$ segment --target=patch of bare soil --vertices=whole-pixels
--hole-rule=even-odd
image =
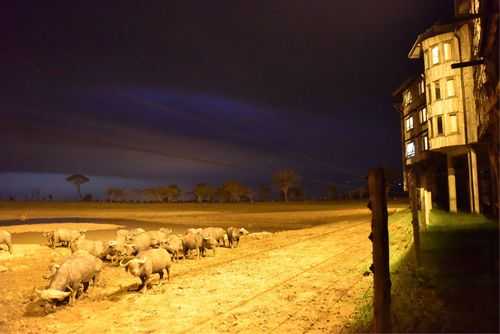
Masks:
[[[156,285],[144,295],[136,292],[139,281],[118,267],[105,267],[99,286],[93,288],[72,306],[60,306],[54,314],[45,314],[39,302],[33,299],[33,289],[47,284],[42,277],[51,261],[60,261],[69,254],[67,249],[51,249],[43,246],[27,245],[15,248],[13,257],[0,261],[8,270],[0,274],[0,282],[3,292],[0,296],[0,332],[5,333],[182,333],[192,332],[217,333],[321,333],[341,331],[354,310],[372,284],[371,276],[362,276],[371,263],[371,244],[367,238],[370,228],[369,220],[364,219],[320,226],[308,229],[251,235],[244,238],[237,249],[218,248],[215,256],[208,256],[200,260],[188,259],[174,264],[170,281]],[[409,237],[405,229],[391,226],[391,244],[406,244]]]
[[[73,229],[90,231],[107,230],[123,228],[123,225],[102,223],[46,223],[44,224],[27,224],[6,226],[0,227],[5,230],[11,233],[43,232],[52,231],[59,228]]]

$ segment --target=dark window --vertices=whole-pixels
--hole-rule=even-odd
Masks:
[[[439,135],[443,135],[444,133],[443,121],[442,116],[437,116],[437,134]]]
[[[437,81],[434,83],[435,87],[435,98],[436,100],[440,100],[441,98],[441,94],[440,85],[439,81]]]

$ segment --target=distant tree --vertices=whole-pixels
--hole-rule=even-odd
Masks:
[[[126,196],[126,192],[124,189],[120,188],[115,188],[109,187],[111,188],[106,189],[106,194],[107,200],[112,202],[117,201],[124,201]]]
[[[230,200],[230,195],[225,189],[223,186],[220,186],[215,189],[213,197],[214,200],[220,202],[226,202]]]
[[[201,203],[201,202],[206,201],[211,201],[213,197],[215,192],[214,188],[205,183],[198,183],[194,188],[193,193],[196,197],[196,200]]]
[[[90,181],[91,180],[87,177],[83,175],[79,174],[75,174],[66,178],[66,182],[67,181],[71,183],[74,184],[77,189],[78,195],[81,200],[82,197],[80,187],[81,185]]]
[[[332,183],[333,184],[328,185],[327,190],[327,195],[328,199],[332,200],[336,199],[337,195],[337,189],[336,185]]]
[[[253,203],[255,198],[256,194],[251,188],[247,187],[243,187],[242,192],[242,193],[241,197],[247,200],[252,203]]]
[[[182,192],[179,186],[175,184],[170,184],[166,189],[166,197],[169,203],[170,202],[176,202],[179,198]]]
[[[161,193],[160,192],[158,188],[150,187],[152,188],[147,188],[142,190],[143,195],[150,201],[162,201]]]
[[[258,189],[258,197],[260,201],[266,201],[270,200],[272,192],[271,187],[267,185],[260,185]]]
[[[223,187],[224,191],[228,194],[231,201],[240,202],[241,198],[246,192],[247,191],[245,187],[240,183],[236,181],[229,181],[225,183],[224,183]]]
[[[288,192],[288,196],[290,200],[296,200],[294,201],[300,200],[304,200],[304,191],[302,187],[298,186],[293,186],[289,188]]]
[[[300,178],[298,174],[294,170],[290,169],[286,169],[276,172],[273,176],[273,182],[279,189],[282,192],[285,202],[288,202],[288,193],[290,188],[298,184]]]
[[[82,199],[82,201],[91,202],[93,199],[93,195],[88,193],[87,194],[86,193]]]

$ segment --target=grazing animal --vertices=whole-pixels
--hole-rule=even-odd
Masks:
[[[199,259],[201,254],[203,251],[203,239],[201,235],[200,234],[188,233],[189,234],[185,234],[182,238],[184,254],[185,258],[189,253],[191,251],[196,251],[197,258]]]
[[[1,245],[5,244],[7,247],[10,254],[12,254],[12,240],[11,235],[8,231],[2,230],[0,230],[0,245]]]
[[[217,245],[218,247],[218,244],[217,240],[212,237],[203,237],[202,244],[202,249],[201,247],[202,252],[202,256],[206,256],[206,251],[207,249],[211,249],[213,252],[213,256],[215,256]]]
[[[81,230],[61,229],[57,229],[47,234],[50,238],[48,243],[50,247],[54,248],[60,245],[68,247],[70,243],[81,237],[85,235],[86,231]]]
[[[47,240],[47,245],[52,248],[54,248],[54,231],[52,231],[42,232],[43,238],[44,236]]]
[[[140,228],[137,228],[130,230],[126,236],[126,241],[130,241],[133,240],[137,235],[147,232],[144,229]]]
[[[203,229],[201,233],[202,237],[207,238],[212,238],[216,240],[218,245],[226,246],[227,233],[226,232],[223,228],[215,227],[209,227],[204,229]]]
[[[174,234],[169,234],[171,235],[167,236],[166,240],[161,243],[161,246],[164,248],[171,254],[174,261],[178,261],[180,258],[184,256],[184,249],[182,237]]]
[[[151,239],[156,240],[161,243],[161,242],[165,241],[169,234],[172,233],[172,230],[168,229],[162,228],[160,230],[156,231],[148,231],[144,233],[148,233],[151,238]]]
[[[201,228],[191,228],[187,229],[187,230],[185,234],[201,234],[201,233],[203,229]]]
[[[127,240],[127,236],[128,236],[130,232],[128,230],[124,229],[118,229],[116,232],[116,241],[120,242],[124,242],[123,243]]]
[[[140,252],[148,249],[152,246],[154,241],[148,233],[144,232],[136,235],[125,244],[125,246],[127,250],[127,255],[132,256],[134,256]]]
[[[239,243],[240,237],[249,233],[245,228],[228,227],[227,231],[228,239],[230,248],[238,247]]]
[[[47,279],[51,279],[47,289],[36,291],[40,298],[48,302],[62,301],[69,296],[69,303],[72,305],[81,292],[85,292],[88,288],[91,282],[96,283],[99,273],[102,269],[103,265],[102,261],[89,253],[84,251],[79,251],[66,259],[61,265],[53,265],[49,274],[43,277]]]
[[[102,259],[106,257],[106,249],[102,241],[98,241],[88,240],[83,236],[70,242],[70,248],[73,253],[79,250],[84,250],[92,255]]]
[[[127,271],[134,276],[141,278],[141,284],[140,289],[144,294],[148,286],[153,279],[152,274],[157,273],[160,275],[160,279],[164,279],[165,274],[167,274],[167,279],[170,280],[170,270],[172,263],[170,254],[164,248],[159,248],[155,249],[151,249],[140,252],[136,258],[132,259],[125,263],[120,263],[121,266],[126,268]]]
[[[112,263],[112,264],[117,265],[119,262],[121,260],[127,256],[127,249],[125,245],[125,241],[123,240],[112,240],[114,241],[109,241],[106,246],[103,254],[104,258]]]

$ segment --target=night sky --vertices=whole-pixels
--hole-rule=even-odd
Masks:
[[[380,166],[401,169],[399,116],[392,106],[391,93],[400,83],[420,69],[422,64],[407,59],[407,54],[417,35],[437,20],[450,15],[451,1],[429,0],[334,1],[330,0],[164,1],[138,1],[100,2],[95,7],[90,1],[67,1],[58,6],[41,1],[12,1],[10,5],[3,4],[0,13],[1,59],[0,139],[3,144],[0,156],[0,197],[10,193],[25,194],[34,189],[62,196],[73,195],[74,189],[65,183],[64,174],[83,173],[92,178],[86,189],[97,193],[109,185],[129,187],[176,183],[187,189],[199,182],[218,184],[234,178],[252,186],[270,182],[272,172],[281,168],[295,168],[302,176],[305,189],[313,196],[333,181],[341,188],[350,188],[362,182],[368,168]]]

